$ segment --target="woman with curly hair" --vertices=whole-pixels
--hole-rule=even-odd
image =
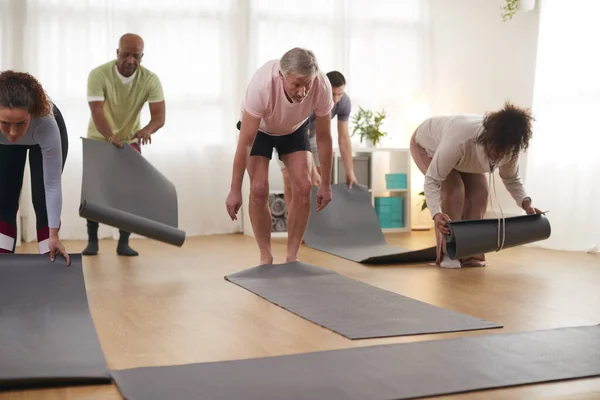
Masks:
[[[463,266],[485,266],[485,255],[481,254],[461,260],[450,260],[446,254],[443,234],[450,233],[445,221],[456,220],[482,219],[486,212],[489,190],[486,173],[491,181],[496,167],[506,188],[518,205],[528,214],[541,213],[537,208],[532,207],[532,201],[525,191],[519,172],[519,153],[527,149],[532,135],[531,128],[532,117],[529,110],[519,108],[507,102],[501,110],[488,113],[484,116],[472,115],[456,115],[432,117],[424,121],[416,130],[411,139],[410,150],[416,165],[425,176],[424,190],[426,202],[435,223],[437,247],[438,250],[436,264],[446,268],[459,268]]]
[[[68,141],[65,123],[58,108],[49,101],[40,83],[30,74],[11,71],[5,71],[0,74],[0,151],[0,253],[14,253],[16,244],[16,218],[23,181],[24,170],[28,149],[31,174],[32,198],[36,219],[38,245],[40,254],[49,254],[52,262],[58,254],[63,255],[69,266],[70,258],[59,238],[60,221],[62,208],[62,192],[61,177],[68,150]]]

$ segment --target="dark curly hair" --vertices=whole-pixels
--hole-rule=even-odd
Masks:
[[[527,150],[532,134],[532,122],[535,121],[529,109],[520,108],[511,104],[510,102],[505,102],[504,107],[497,111],[488,113],[484,116],[483,125],[483,131],[477,139],[477,143],[484,146],[488,150],[492,149],[503,154],[510,154],[512,159],[517,157],[520,152]]]
[[[51,114],[51,105],[43,88],[39,81],[30,74],[8,70],[0,73],[0,108],[21,108],[25,109],[34,117],[39,117]]]

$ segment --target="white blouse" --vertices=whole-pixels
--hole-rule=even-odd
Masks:
[[[509,154],[496,165],[492,165],[485,153],[483,146],[477,144],[476,139],[483,130],[483,117],[479,115],[462,114],[464,115],[439,116],[427,119],[417,128],[415,138],[416,142],[423,147],[432,159],[431,163],[425,175],[424,189],[426,201],[432,217],[441,212],[440,191],[441,185],[452,169],[466,173],[492,173],[497,166],[499,174],[506,188],[520,208],[527,197],[519,172],[518,158],[511,159]]]

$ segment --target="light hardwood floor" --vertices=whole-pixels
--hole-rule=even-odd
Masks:
[[[300,318],[224,280],[225,275],[258,265],[258,252],[253,239],[239,235],[216,235],[189,239],[181,249],[149,240],[134,240],[131,245],[141,253],[136,259],[115,256],[115,241],[101,241],[99,256],[84,258],[84,272],[91,311],[109,369],[115,369],[228,360],[310,352],[387,343],[395,343],[593,324],[600,323],[600,260],[597,255],[559,252],[530,248],[515,248],[488,255],[489,267],[449,270],[426,265],[365,266],[310,249],[305,246],[301,247],[301,260],[333,270],[346,276],[432,304],[502,324],[503,329],[369,340],[352,341]],[[457,399],[600,399],[600,378],[596,378],[469,393],[436,398]],[[0,393],[0,400],[33,399],[122,399],[114,385]],[[388,235],[389,243],[415,248],[433,243],[432,232]],[[274,239],[275,262],[283,262],[285,254],[285,239]],[[85,242],[66,242],[69,252],[79,252],[85,247]],[[22,247],[17,252],[37,252],[33,242]]]

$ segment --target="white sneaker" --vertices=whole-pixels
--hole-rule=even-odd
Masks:
[[[442,260],[440,264],[440,267],[445,268],[461,268],[461,262],[458,260],[452,260],[446,255],[445,255]]]

